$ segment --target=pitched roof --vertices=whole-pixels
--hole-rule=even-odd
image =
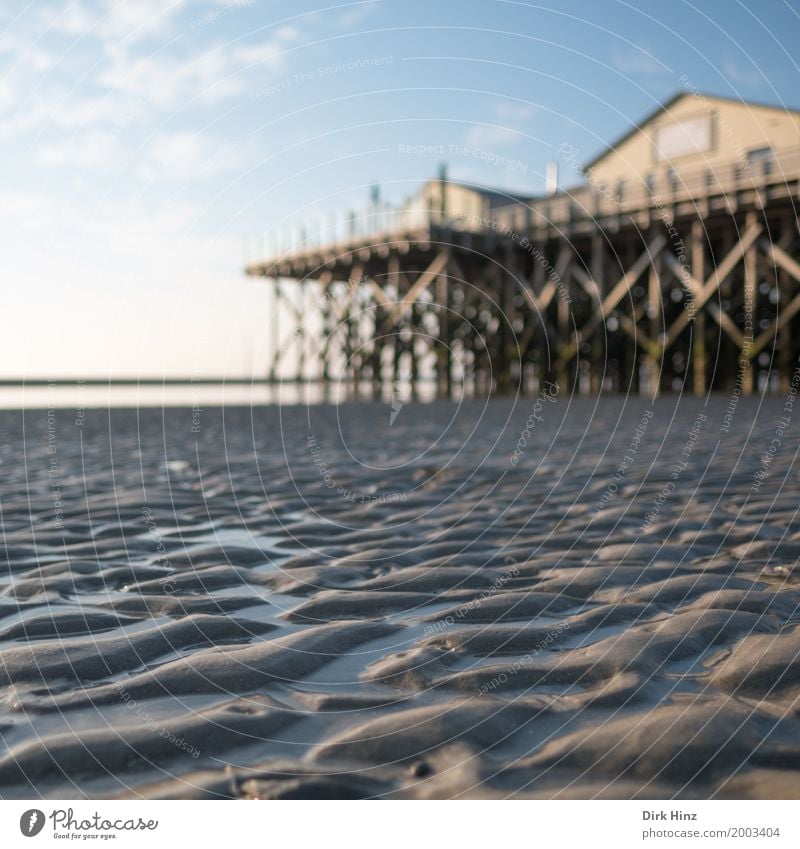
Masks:
[[[485,197],[489,202],[492,207],[509,203],[529,201],[531,194],[520,194],[508,192],[502,190],[463,181],[445,179],[446,184],[454,185],[477,193]],[[439,178],[431,178],[427,183],[436,183],[440,182]]]
[[[662,113],[667,111],[682,98],[693,97],[700,99],[723,101],[741,105],[772,109],[784,113],[800,113],[799,109],[792,109],[762,102],[752,101],[746,101],[741,99],[695,91],[680,90],[666,101],[658,106],[637,123],[633,124],[624,134],[607,146],[591,160],[584,165],[585,169],[591,168],[601,160],[614,151],[636,133]]]

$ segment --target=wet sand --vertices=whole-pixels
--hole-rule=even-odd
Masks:
[[[0,412],[2,555],[0,574],[0,798],[363,798],[800,798],[800,552],[798,439],[800,410],[786,409],[786,398],[741,399],[731,417],[728,399],[578,400],[550,398],[422,405],[351,404],[338,407]]]

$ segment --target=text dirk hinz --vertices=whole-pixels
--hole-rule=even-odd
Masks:
[[[686,812],[672,810],[674,811],[643,811],[642,816],[644,821],[651,820],[670,820],[693,821],[697,821],[697,814]]]

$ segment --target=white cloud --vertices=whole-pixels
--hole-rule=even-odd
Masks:
[[[763,83],[764,79],[764,75],[759,69],[755,67],[748,61],[744,66],[739,65],[729,58],[724,58],[722,65],[722,70],[732,84],[750,87],[757,87]]]
[[[290,27],[282,27],[271,37],[256,43],[232,47],[224,44],[213,45],[188,58],[176,59],[174,50],[160,52],[141,57],[120,48],[110,51],[110,66],[100,75],[99,82],[112,91],[148,97],[155,105],[166,111],[173,111],[193,98],[202,103],[217,102],[245,91],[248,84],[246,72],[255,67],[277,69],[285,64],[287,50],[301,39],[300,31]]]
[[[118,161],[119,155],[119,145],[116,137],[113,133],[90,131],[76,134],[61,142],[49,142],[42,144],[35,154],[35,159],[38,163],[47,167],[72,167],[105,171],[111,170]]]
[[[15,99],[13,87],[8,79],[0,78],[0,110],[8,108],[13,104]]]
[[[519,132],[509,127],[485,124],[474,124],[467,132],[465,143],[468,147],[485,149],[490,150],[502,147],[507,147],[515,143],[520,137]]]
[[[468,131],[464,143],[469,147],[491,150],[508,147],[520,140],[521,133],[528,132],[530,122],[537,110],[532,104],[526,104],[504,101],[494,105],[492,113],[495,120],[481,124],[474,124]]]
[[[35,192],[8,191],[0,193],[0,220],[12,222],[14,227],[30,233],[37,232],[46,233],[52,222],[57,209],[57,202],[54,196]],[[4,227],[6,240],[9,235],[7,227]]]
[[[100,19],[98,15],[89,11],[83,3],[76,0],[60,9],[55,6],[40,6],[38,10],[39,20],[44,29],[54,32],[72,35],[82,35],[91,32]]]
[[[504,102],[497,105],[494,110],[497,118],[512,121],[512,122],[529,121],[536,114],[537,110],[535,106],[531,104],[508,102]]]
[[[259,86],[265,85],[264,72],[277,71],[287,63],[287,52],[302,40],[301,30],[289,25],[280,26],[265,37],[228,43],[215,40],[213,25],[190,29],[193,22],[178,13],[192,9],[199,15],[204,10],[224,8],[215,0],[189,4],[184,0],[139,0],[129,3],[105,0],[99,6],[78,2],[37,6],[27,18],[23,16],[0,39],[0,137],[7,138],[46,126],[74,129],[116,130],[134,124],[147,125],[193,103],[203,106],[222,102],[245,92],[256,74]],[[238,10],[252,5],[244,0],[231,0]],[[62,49],[55,50],[52,38],[61,38]]]
[[[669,73],[670,69],[645,48],[633,45],[628,45],[623,49],[615,45],[611,52],[611,60],[613,67],[625,75],[644,76],[655,76]]]
[[[98,26],[98,32],[104,39],[119,39],[131,43],[156,34],[162,39],[165,35],[174,16],[186,6],[185,0],[138,0],[134,3],[115,0],[104,0],[105,13]]]
[[[376,10],[380,0],[365,0],[361,4],[355,5],[341,13],[337,21],[337,26],[343,30],[350,30],[354,29],[363,22]]]
[[[0,340],[6,371],[101,373],[109,363],[120,371],[204,372],[219,368],[228,345],[235,351],[246,322],[260,335],[260,320],[247,299],[262,298],[266,289],[241,280],[241,228],[253,224],[240,218],[236,199],[215,200],[227,177],[263,153],[260,142],[238,133],[223,117],[234,110],[236,97],[286,75],[292,52],[304,39],[336,29],[336,14],[303,15],[302,24],[255,31],[244,1],[222,17],[212,15],[238,0],[36,0],[8,17],[0,37],[0,131],[12,180],[0,194],[1,239],[4,277],[16,281],[10,296],[13,311],[27,317]],[[143,187],[136,179],[143,176],[154,182]],[[234,363],[240,371],[242,356],[234,353]],[[226,41],[231,31],[243,38]],[[185,190],[196,179],[197,192]]]
[[[146,180],[163,179],[184,182],[203,179],[235,169],[244,163],[245,143],[237,138],[223,142],[193,132],[179,132],[168,134],[163,134],[153,140],[146,153],[144,163],[140,166],[139,175]]]
[[[98,5],[91,5],[80,0],[72,0],[60,5],[41,5],[36,9],[38,22],[47,31],[75,36],[87,36],[95,38],[109,45],[120,41],[130,44],[155,36],[163,38],[167,32],[173,29],[172,22],[176,15],[187,6],[186,0],[137,0],[133,2],[121,2],[117,0],[104,0]]]
[[[253,64],[267,64],[273,66],[283,65],[285,61],[285,54],[287,50],[301,41],[301,33],[297,28],[290,26],[282,26],[268,39],[249,45],[242,45],[234,49],[232,56],[235,64],[241,66]]]

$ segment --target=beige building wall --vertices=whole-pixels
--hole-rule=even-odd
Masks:
[[[490,217],[488,198],[483,193],[469,187],[447,181],[445,185],[445,200],[446,216],[448,220],[461,219],[466,227],[480,228]],[[441,209],[441,183],[437,178],[426,182],[419,191],[404,204],[405,213],[410,222],[422,223],[428,220],[429,213],[435,221]]]
[[[640,189],[650,174],[657,184],[663,184],[670,170],[674,170],[680,179],[691,182],[691,177],[711,170],[725,180],[737,166],[760,168],[759,155],[749,156],[752,151],[768,148],[778,151],[800,146],[800,114],[773,108],[739,103],[687,93],[644,125],[615,149],[602,156],[586,170],[591,183],[617,189],[621,181],[633,189]]]
[[[487,218],[489,213],[487,200],[481,193],[470,188],[456,183],[448,182],[445,185],[445,199],[446,215],[448,219],[461,218],[478,226],[482,218]],[[429,209],[436,215],[441,208],[441,183],[437,180],[432,180],[425,185],[425,194]]]

